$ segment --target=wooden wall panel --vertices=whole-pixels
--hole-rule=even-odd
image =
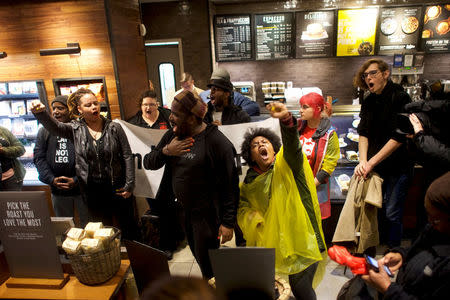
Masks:
[[[116,79],[118,83],[119,100],[122,108],[123,119],[127,119],[134,115],[139,108],[137,104],[138,98],[141,93],[149,88],[148,81],[145,52],[144,40],[139,31],[139,26],[141,22],[139,4],[139,0],[106,0],[106,5],[110,26],[110,38],[113,50],[114,48],[113,58],[116,64]]]
[[[0,51],[6,51],[8,56],[0,61],[0,81],[43,79],[49,100],[54,97],[52,78],[64,78],[102,76],[106,77],[106,83],[112,118],[120,117],[117,91],[105,12],[104,0],[83,0],[45,1],[18,0],[14,1],[0,1]],[[82,50],[80,56],[59,55],[47,56],[39,56],[39,49],[64,47],[71,42],[79,42]]]

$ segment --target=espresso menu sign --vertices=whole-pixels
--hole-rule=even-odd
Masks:
[[[298,12],[296,16],[296,58],[319,57],[325,57],[332,56],[334,32],[334,17],[335,15],[333,11],[318,11],[314,12]]]
[[[424,16],[424,22],[422,34],[422,49],[429,53],[450,52],[450,4],[443,5],[427,6]]]
[[[292,13],[283,13],[281,14],[270,14],[256,15],[255,19],[256,29],[256,59],[259,60],[289,58],[293,58],[293,40],[294,18]]]
[[[361,9],[339,10],[338,15],[337,42],[337,56],[351,56],[374,55],[374,51],[377,19],[378,13],[378,9],[374,8],[370,8],[368,9]]]
[[[379,46],[379,54],[409,53],[415,51],[417,48],[418,40],[420,32],[419,29],[419,21],[422,11],[422,7],[399,7],[397,8],[383,8],[380,13],[380,23]]]
[[[227,15],[219,16],[215,16],[214,28],[216,47],[216,61],[248,60],[252,58],[252,45],[250,15]]]
[[[56,244],[55,235],[51,223],[46,198],[44,192],[0,192],[0,239],[4,248],[5,255],[12,278],[13,277],[48,278],[63,278],[62,268]]]

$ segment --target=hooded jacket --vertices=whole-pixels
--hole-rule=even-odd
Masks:
[[[108,147],[110,155],[107,158],[109,167],[106,174],[111,180],[112,186],[120,186],[126,191],[132,192],[134,188],[135,178],[134,162],[132,153],[126,136],[120,124],[113,122],[103,117],[104,125],[102,133],[104,140],[105,147]],[[67,138],[73,141],[75,149],[75,163],[76,175],[81,183],[87,185],[91,163],[87,158],[86,151],[89,141],[87,135],[86,124],[84,120],[73,120],[68,123],[59,122],[54,119],[45,111],[35,114],[35,116],[51,134]]]

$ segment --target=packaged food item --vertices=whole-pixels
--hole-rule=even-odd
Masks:
[[[78,228],[71,228],[67,234],[66,236],[71,239],[75,241],[80,241],[85,238],[86,232],[85,234],[85,230]]]
[[[80,241],[76,241],[69,238],[66,238],[62,245],[62,247],[66,252],[68,254],[78,254],[81,250],[81,243]]]
[[[114,229],[112,228],[103,228],[96,230],[94,234],[94,238],[102,240],[107,239],[113,236],[114,234]]]
[[[85,254],[90,254],[95,253],[101,250],[102,250],[102,244],[101,240],[92,238],[86,238],[81,241],[81,247]]]
[[[347,193],[349,188],[350,178],[349,176],[345,174],[341,174],[336,178],[337,180],[337,182],[342,193]]]
[[[346,151],[346,155],[348,160],[352,161],[356,161],[359,160],[359,156],[357,152],[353,151]]]
[[[93,238],[96,230],[103,228],[103,226],[102,222],[89,222],[85,227],[86,236],[92,238]]]

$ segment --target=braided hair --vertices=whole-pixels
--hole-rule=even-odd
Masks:
[[[73,119],[80,118],[81,116],[80,112],[78,111],[78,107],[81,103],[80,104],[80,99],[87,94],[92,94],[95,98],[95,94],[89,89],[85,88],[81,88],[76,91],[70,95],[67,101],[67,105],[69,109],[70,118]]]

